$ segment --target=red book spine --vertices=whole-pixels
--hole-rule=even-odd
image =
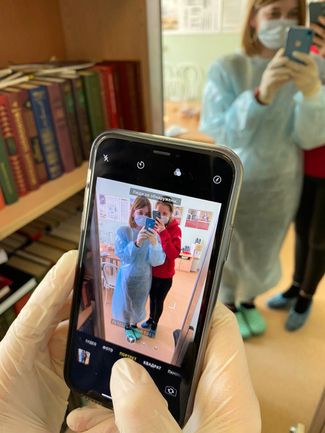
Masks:
[[[122,126],[120,120],[120,116],[118,112],[118,105],[117,101],[116,88],[114,76],[114,69],[112,65],[107,65],[101,64],[95,67],[99,72],[102,78],[103,78],[103,82],[105,99],[105,105],[108,117],[109,124],[111,128],[121,128]]]
[[[20,156],[25,171],[28,189],[33,191],[39,187],[39,183],[34,162],[32,151],[28,138],[26,131],[26,128],[22,113],[22,107],[20,103],[19,97],[17,92],[12,93],[7,91],[6,94],[11,112],[13,123],[12,121],[13,133],[16,140],[17,152]]]
[[[65,172],[69,172],[75,168],[74,158],[66,114],[63,98],[61,91],[60,85],[57,83],[52,83],[46,87],[49,95],[49,99],[57,140],[62,163]]]
[[[1,188],[0,186],[0,209],[4,208],[5,207],[5,203],[3,195]]]
[[[23,166],[20,157],[17,152],[15,137],[14,137],[12,129],[12,120],[10,114],[10,110],[8,106],[8,100],[4,95],[0,95],[0,126],[7,150],[8,156],[14,179],[17,189],[19,197],[28,193],[28,189],[25,174],[23,170]]]
[[[31,296],[32,295],[32,291],[30,291],[23,296],[13,305],[16,315],[18,315],[27,302]]]
[[[42,152],[36,127],[34,116],[30,99],[29,98],[28,91],[24,89],[20,89],[19,96],[26,128],[26,132],[29,139],[30,145],[32,150],[34,161],[35,166],[38,178],[40,183],[48,182],[48,177],[43,153]]]

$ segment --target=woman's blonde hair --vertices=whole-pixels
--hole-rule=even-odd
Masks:
[[[250,56],[257,55],[261,51],[262,46],[257,37],[255,28],[251,27],[251,21],[254,15],[260,8],[276,2],[278,0],[247,0],[246,14],[243,25],[241,39],[241,45],[245,53]],[[306,0],[298,0],[298,25],[305,25],[306,19]]]
[[[152,212],[151,208],[151,204],[148,198],[147,198],[143,196],[137,196],[132,205],[130,210],[129,219],[129,225],[132,229],[133,228],[137,227],[133,215],[135,210],[141,209],[147,206],[148,208],[148,213],[150,217]]]

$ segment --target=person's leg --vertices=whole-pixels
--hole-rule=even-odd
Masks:
[[[324,223],[325,215],[325,182],[319,181],[314,181],[315,197],[313,209],[313,213],[310,228],[308,248],[308,254],[306,262],[306,268],[303,280],[302,280],[298,297],[296,302],[289,314],[286,325],[286,329],[293,330],[300,328],[305,322],[309,314],[312,303],[312,298],[316,291],[318,285],[325,272],[325,227]]]
[[[272,297],[268,300],[267,304],[270,308],[277,309],[287,309],[291,307],[297,298],[305,272],[308,254],[308,240],[312,218],[312,210],[314,205],[315,195],[314,186],[308,177],[305,176],[303,186],[300,202],[295,219],[295,239],[294,262],[294,267],[293,280],[290,286],[287,290]]]
[[[156,309],[157,302],[157,298],[159,295],[159,289],[160,285],[159,280],[158,278],[152,277],[152,279],[149,297],[150,301],[150,311],[148,320],[147,320],[141,324],[141,327],[145,329],[149,329],[153,323]]]
[[[155,309],[154,313],[152,317],[155,324],[158,324],[158,322],[160,318],[163,311],[163,307],[165,299],[172,285],[172,278],[160,278],[158,283],[157,284],[158,290],[156,291],[155,302]]]

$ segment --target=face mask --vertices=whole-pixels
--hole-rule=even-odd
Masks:
[[[145,225],[146,219],[147,217],[143,215],[136,215],[135,217],[134,215],[134,220],[137,226],[142,227]]]
[[[165,216],[161,216],[161,218],[160,218],[163,224],[166,225],[167,225],[169,221],[169,217]]]
[[[259,40],[266,48],[273,49],[278,49],[284,47],[286,39],[287,29],[297,25],[297,20],[281,19],[275,19],[271,20],[266,20],[262,21],[259,31],[257,32],[257,36]]]

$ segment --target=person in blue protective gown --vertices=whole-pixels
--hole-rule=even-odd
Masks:
[[[145,224],[146,218],[151,216],[151,204],[149,200],[142,196],[140,196],[135,199],[130,211],[129,220],[129,226],[120,227],[117,231],[115,243],[115,254],[121,259],[121,266],[118,272],[115,288],[112,300],[112,319],[123,324],[125,328],[125,333],[128,341],[133,342],[141,338],[142,334],[137,325],[138,322],[144,320],[146,314],[145,307],[148,297],[151,285],[152,277],[152,266],[158,266],[164,263],[165,257],[158,234],[153,230],[145,230]]]
[[[301,63],[285,57],[284,50],[287,27],[305,24],[306,4],[301,0],[249,0],[242,35],[243,52],[227,56],[218,60],[211,66],[204,92],[200,129],[214,138],[217,143],[231,147],[241,158],[244,168],[244,179],[235,222],[233,237],[227,261],[224,268],[220,294],[222,300],[236,315],[243,338],[261,334],[266,330],[265,320],[255,306],[254,298],[275,285],[280,277],[279,252],[289,225],[295,215],[300,194],[303,174],[302,159],[302,149],[311,149],[321,145],[325,138],[325,94],[320,78],[325,76],[325,61],[319,57],[295,52],[295,58]]]

